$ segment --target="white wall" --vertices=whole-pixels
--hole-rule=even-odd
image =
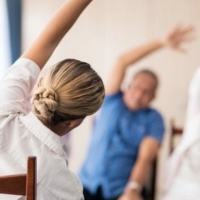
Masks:
[[[149,40],[164,34],[178,23],[189,24],[193,24],[196,28],[196,34],[198,38],[200,29],[199,18],[200,20],[200,0],[138,0],[95,0],[83,14],[75,25],[56,50],[49,62],[48,65],[67,57],[72,57],[86,61],[92,64],[105,81],[107,74],[116,58],[120,53]],[[128,71],[126,83],[135,71],[147,66],[156,71],[160,78],[160,85],[157,97],[153,105],[160,110],[166,121],[167,129],[160,160],[160,168],[163,168],[167,155],[167,143],[169,124],[169,119],[174,118],[177,124],[181,126],[184,124],[187,98],[187,91],[189,82],[193,73],[200,63],[200,43],[199,39],[190,44],[186,45],[188,52],[184,54],[173,52],[168,49],[162,50],[155,54],[136,64],[134,68]],[[65,0],[50,0],[46,1],[36,0],[24,0],[23,17],[23,50],[31,43],[54,12]],[[80,127],[75,130],[71,136],[71,141],[72,149],[70,161],[70,167],[76,172],[79,168],[83,160],[90,138],[91,118],[88,118]],[[162,186],[162,173],[159,171],[159,190]]]

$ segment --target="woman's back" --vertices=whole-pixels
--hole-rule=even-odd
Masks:
[[[41,121],[31,112],[27,116],[25,109],[26,98],[32,89],[39,73],[38,66],[33,62],[27,59],[19,59],[10,70],[3,80],[0,85],[0,92],[1,96],[0,101],[0,107],[1,111],[0,118],[0,175],[23,173],[26,171],[27,157],[33,155],[37,157],[37,191],[38,199],[64,199],[82,199],[82,187],[80,183],[73,173],[68,170],[67,165],[67,151],[60,137],[43,125]],[[11,199],[9,195],[7,199]],[[5,199],[7,197],[1,197]],[[20,197],[16,197],[17,200]]]
[[[67,133],[81,123],[85,117],[92,114],[98,110],[102,103],[104,98],[104,86],[102,80],[89,64],[75,59],[66,59],[57,63],[48,70],[39,81],[33,95],[31,103],[32,107],[32,112],[26,114],[26,103],[37,79],[40,72],[61,40],[76,21],[82,12],[92,0],[69,0],[58,10],[36,40],[25,52],[21,57],[7,72],[0,84],[0,175],[22,173],[26,171],[26,162],[28,156],[37,156],[37,200],[83,200],[82,188],[81,184],[72,172],[70,172],[67,166],[67,159],[66,148],[61,139],[61,136]],[[0,196],[0,199],[10,199],[10,197],[4,197]],[[24,199],[24,197],[15,197],[13,199]]]

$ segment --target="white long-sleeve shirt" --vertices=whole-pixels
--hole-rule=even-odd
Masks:
[[[72,172],[67,168],[67,150],[61,138],[41,123],[41,121],[31,112],[27,114],[26,111],[26,100],[29,96],[31,91],[32,90],[40,72],[39,68],[33,61],[23,58],[19,58],[8,71],[0,83],[0,176],[11,174],[26,173],[27,165],[27,156],[37,156],[37,200],[83,200],[82,190],[82,186],[80,182]],[[25,197],[0,194],[0,200],[12,200],[23,199]]]
[[[177,199],[186,200],[194,200],[199,199],[200,195],[200,68],[198,68],[193,77],[189,89],[189,98],[186,119],[186,124],[184,128],[184,133],[181,141],[173,154],[170,159],[166,174],[167,174],[167,181],[165,193],[161,199],[162,200],[179,200]]]

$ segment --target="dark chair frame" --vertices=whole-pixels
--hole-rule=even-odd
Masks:
[[[143,196],[145,200],[155,200],[156,198],[156,186],[157,164],[157,157],[158,157],[157,155],[155,159],[152,163],[152,165],[150,173],[148,178],[144,186],[144,188],[142,192],[142,196]]]
[[[174,148],[174,137],[177,136],[181,136],[183,133],[183,128],[179,127],[176,126],[174,120],[171,120],[170,124],[171,128],[170,143],[170,150],[169,148],[170,154],[173,152]]]

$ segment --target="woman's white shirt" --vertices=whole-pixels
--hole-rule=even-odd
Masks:
[[[37,156],[37,200],[83,200],[82,190],[82,186],[78,178],[67,168],[67,149],[61,138],[41,123],[35,115],[31,112],[27,114],[26,111],[26,102],[34,86],[40,72],[39,68],[36,63],[25,58],[19,58],[7,72],[0,83],[0,164],[0,176],[10,174],[25,173],[27,166],[27,156]],[[25,199],[19,196],[4,195],[0,194],[0,199],[14,199]]]

